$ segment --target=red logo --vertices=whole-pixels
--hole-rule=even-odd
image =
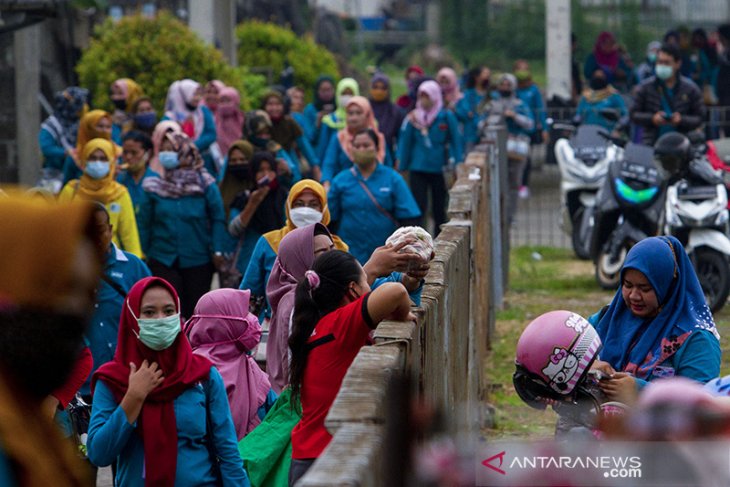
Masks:
[[[483,461],[482,465],[491,469],[498,473],[503,474],[501,475],[506,475],[506,472],[500,468],[502,466],[506,452],[502,450],[502,452],[495,455]],[[492,463],[495,459],[499,459],[499,465],[497,466],[492,465]]]

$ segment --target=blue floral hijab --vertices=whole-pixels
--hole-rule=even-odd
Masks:
[[[659,314],[653,318],[646,319],[635,316],[627,306],[619,289],[607,310],[600,319],[596,328],[604,346],[600,359],[610,363],[615,369],[633,373],[636,377],[644,379],[648,377],[679,349],[693,331],[703,329],[710,331],[719,339],[711,311],[706,304],[704,294],[691,263],[682,244],[675,237],[663,236],[646,238],[635,245],[629,252],[621,272],[621,283],[626,269],[636,269],[645,275],[656,293],[660,306]]]

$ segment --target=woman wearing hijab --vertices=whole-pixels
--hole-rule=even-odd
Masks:
[[[157,122],[157,113],[150,98],[146,96],[141,96],[131,105],[131,122],[129,125],[129,131],[136,131],[144,133],[148,136],[151,137]]]
[[[329,76],[323,75],[316,80],[314,87],[314,100],[305,107],[303,112],[307,127],[302,127],[308,136],[315,149],[319,153],[317,145],[322,119],[331,113],[336,109],[335,82],[333,78]]]
[[[85,113],[87,108],[88,90],[77,87],[70,87],[55,94],[55,105],[53,114],[42,123],[39,135],[39,145],[44,158],[43,167],[63,170],[67,159],[72,158],[77,139],[78,128],[80,119]]]
[[[215,113],[215,118],[217,138],[217,142],[223,154],[227,154],[232,143],[241,139],[244,120],[244,115],[240,108],[241,101],[239,92],[235,88],[226,86],[220,89],[218,93],[218,104]]]
[[[94,402],[87,443],[89,458],[94,465],[102,466],[117,462],[116,485],[129,486],[250,485],[236,446],[236,434],[222,377],[207,358],[194,354],[185,335],[180,333],[182,328],[180,303],[175,288],[163,279],[151,277],[138,281],[129,292],[120,318],[118,344],[114,359],[101,367],[92,379]]]
[[[322,185],[311,179],[301,180],[291,188],[285,205],[286,221],[284,227],[265,233],[259,238],[253,251],[240,286],[241,289],[250,290],[252,295],[257,298],[266,296],[266,283],[267,283],[279,250],[279,246],[283,238],[294,229],[317,223],[321,223],[326,226],[330,223],[330,214],[327,204],[327,197],[326,192]],[[347,251],[348,247],[339,237],[333,236],[334,245],[337,249]],[[268,309],[264,316],[269,317],[270,313]]]
[[[346,126],[346,116],[345,109],[352,97],[360,95],[359,86],[356,80],[352,78],[344,78],[337,83],[336,94],[336,107],[334,111],[324,116],[320,126],[317,143],[317,155],[320,161],[324,159],[333,135]]]
[[[246,140],[237,140],[230,145],[227,155],[225,163],[221,171],[221,178],[219,185],[226,215],[226,222],[228,220],[231,204],[237,195],[244,191],[249,191],[254,189],[251,176],[251,162],[254,152],[253,146]]]
[[[439,70],[437,74],[436,79],[440,86],[442,91],[444,103],[444,107],[449,110],[454,111],[457,103],[463,97],[463,93],[461,92],[457,75],[453,68],[445,67]]]
[[[593,74],[589,81],[589,88],[585,90],[581,97],[577,107],[576,114],[580,119],[582,124],[591,124],[601,126],[611,132],[619,120],[608,120],[600,113],[604,110],[609,109],[617,111],[620,119],[628,116],[628,111],[622,96],[617,91],[614,87],[610,85],[603,70],[597,70]]]
[[[598,35],[593,51],[588,56],[584,65],[584,78],[589,79],[597,69],[602,69],[606,74],[609,83],[617,87],[619,83],[625,83],[630,79],[631,69],[626,63],[619,49],[615,36],[610,32],[604,31]]]
[[[491,73],[490,69],[485,66],[478,66],[468,71],[465,94],[457,103],[455,109],[455,113],[459,122],[462,127],[464,142],[463,153],[468,153],[478,143],[479,139],[478,127],[484,116],[484,106],[489,97],[489,93]]]
[[[399,158],[401,171],[410,171],[410,186],[423,216],[427,214],[428,189],[431,189],[432,208],[436,231],[435,236],[446,219],[445,199],[447,191],[443,173],[444,169],[449,163],[449,154],[453,154],[456,165],[462,162],[462,142],[456,117],[452,112],[443,108],[441,88],[436,81],[426,81],[418,88],[418,101],[414,110],[409,113],[403,126],[399,140]]]
[[[244,123],[244,137],[253,145],[254,153],[263,152],[267,152],[274,156],[276,160],[275,170],[280,183],[287,188],[301,179],[301,174],[298,167],[281,145],[273,139],[273,124],[267,112],[263,110],[255,110],[247,114]]]
[[[168,120],[163,120],[156,125],[152,135],[153,151],[149,165],[152,170],[161,176],[164,176],[165,170],[159,160],[159,154],[162,142],[165,140],[167,134],[182,134],[182,130],[179,124],[176,122]]]
[[[379,130],[369,102],[365,97],[357,96],[351,98],[345,106],[346,120],[345,126],[332,136],[323,163],[322,182],[327,189],[331,181],[341,172],[353,166],[353,140],[355,135],[363,130],[372,129],[378,138],[377,161],[392,167],[392,161],[387,153],[385,137]]]
[[[228,245],[234,247],[238,257],[236,265],[242,276],[245,272],[252,254],[260,235],[279,228],[285,223],[285,204],[287,196],[287,190],[280,184],[276,171],[276,161],[273,155],[267,151],[262,151],[254,154],[250,162],[249,185],[252,189],[239,192],[234,198],[230,206],[228,231],[230,235]]]
[[[694,269],[683,246],[675,237],[649,237],[639,242],[629,251],[621,271],[621,286],[609,306],[590,318],[603,343],[600,361],[596,361],[593,367],[611,375],[610,380],[600,382],[602,387],[611,400],[624,400],[635,396],[648,382],[665,377],[680,376],[704,383],[717,377],[720,371],[721,352],[717,330]]]
[[[143,90],[134,80],[127,78],[121,78],[112,83],[110,89],[110,98],[115,108],[112,117],[113,126],[112,137],[117,143],[121,144],[121,136],[126,132],[131,129],[132,120],[132,108],[138,99],[143,96]]]
[[[369,100],[379,130],[385,138],[387,152],[391,160],[395,160],[395,153],[397,144],[397,140],[402,123],[405,116],[405,112],[391,101],[391,87],[389,77],[382,73],[376,73],[371,80],[371,84]]]
[[[201,104],[209,108],[211,112],[215,115],[220,101],[221,92],[226,86],[221,80],[212,80],[205,84],[203,91]]]
[[[309,174],[312,167],[319,166],[320,162],[300,126],[286,111],[287,100],[278,90],[271,90],[265,94],[262,100],[262,107],[269,116],[272,122],[271,134],[273,140],[282,146],[292,160],[299,168],[300,174]]]
[[[99,202],[104,205],[109,214],[112,227],[114,245],[141,258],[143,254],[135,214],[135,209],[128,191],[126,187],[115,180],[116,164],[116,146],[109,140],[96,138],[86,143],[80,155],[80,159],[83,169],[80,179],[69,181],[64,187],[59,195],[59,201],[70,201],[76,198]]]
[[[167,133],[160,146],[159,159],[165,170],[165,176],[158,178],[148,178],[143,181],[144,197],[139,206],[138,218],[142,245],[152,274],[170,281],[181,294],[183,316],[189,317],[199,298],[209,290],[214,268],[221,266],[226,235],[223,205],[220,192],[214,178],[205,170],[203,161],[198,150],[186,135]]]
[[[217,289],[206,294],[201,298],[195,308],[194,314],[185,325],[185,332],[190,342],[193,352],[208,359],[221,374],[227,395],[238,441],[244,437],[258,425],[276,400],[276,394],[272,391],[267,374],[262,371],[256,362],[252,353],[259,343],[262,332],[257,317],[249,312],[250,292],[231,289]]]
[[[408,67],[405,73],[405,78],[408,91],[407,93],[398,98],[396,104],[402,109],[407,112],[411,111],[414,107],[416,103],[417,93],[418,88],[417,83],[419,79],[425,77],[425,71],[419,65],[413,65]]]
[[[165,105],[165,119],[174,121],[180,124],[182,130],[193,142],[200,152],[205,162],[205,166],[209,173],[216,176],[218,172],[213,156],[210,151],[211,145],[215,142],[217,137],[215,120],[209,108],[201,104],[202,94],[201,84],[191,79],[183,79],[172,83],[169,88]]]
[[[80,155],[83,151],[85,146],[90,140],[98,138],[105,139],[113,142],[115,147],[116,156],[119,157],[122,152],[122,148],[112,139],[112,118],[110,114],[103,110],[91,110],[82,117],[79,123],[76,147],[71,152],[71,158],[67,158],[64,167],[64,184],[73,179],[78,179],[82,173]]]

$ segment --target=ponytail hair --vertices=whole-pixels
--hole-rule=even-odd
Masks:
[[[300,393],[309,350],[307,342],[319,320],[325,315],[339,308],[342,301],[348,291],[349,284],[360,280],[362,269],[355,257],[348,253],[338,250],[331,250],[320,255],[314,262],[312,268],[298,284],[295,291],[295,301],[292,322],[292,330],[288,342],[291,353],[289,382],[292,392],[292,397],[297,397]]]

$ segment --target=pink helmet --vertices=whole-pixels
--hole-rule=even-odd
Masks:
[[[531,379],[543,384],[553,395],[565,396],[573,394],[577,386],[584,377],[602,347],[601,340],[592,325],[579,315],[570,311],[560,310],[542,314],[531,322],[522,333],[516,348],[516,363],[518,370],[528,374]]]

